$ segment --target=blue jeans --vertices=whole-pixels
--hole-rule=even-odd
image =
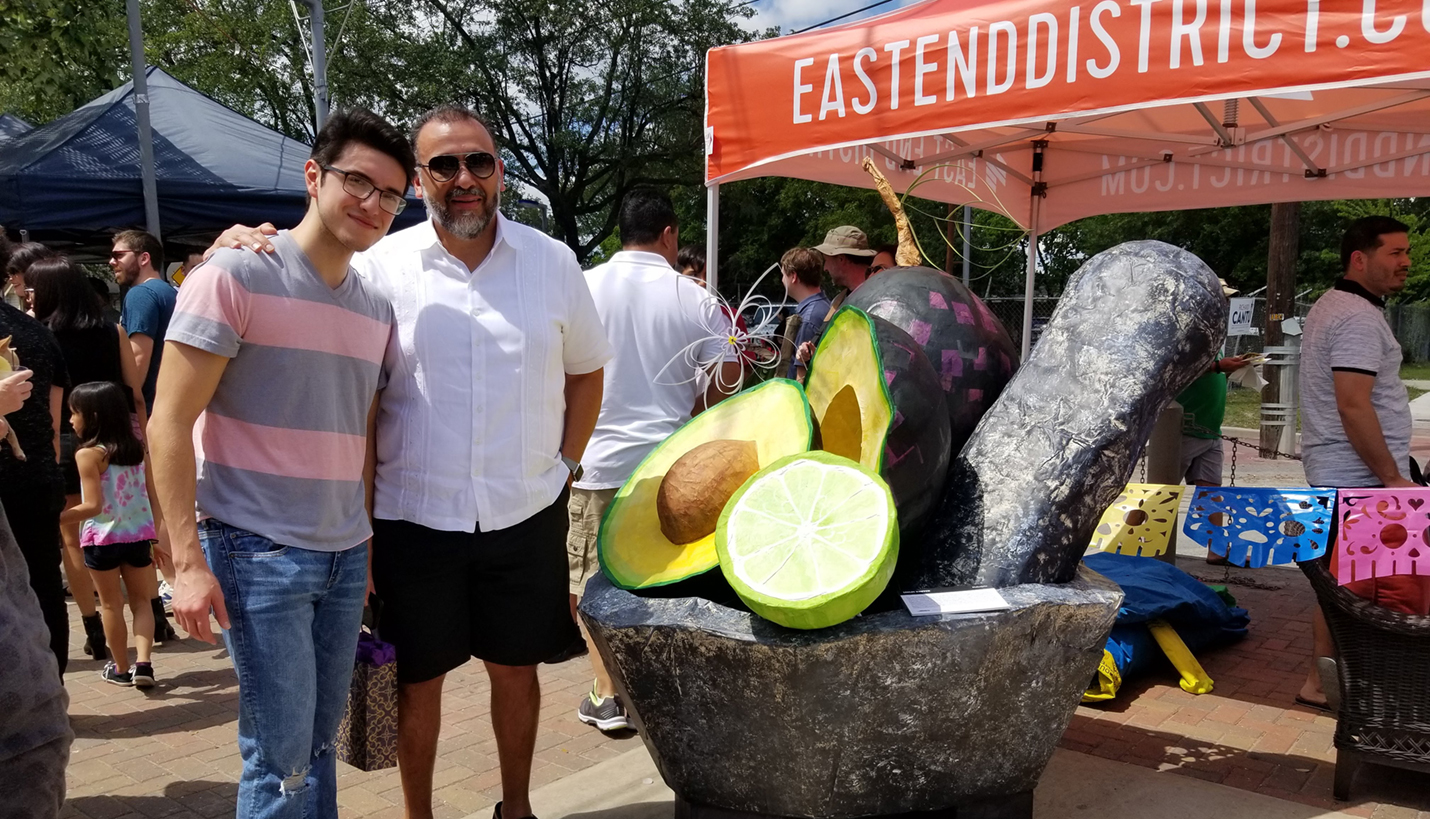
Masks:
[[[323,552],[278,545],[263,537],[211,519],[199,523],[199,535],[206,558],[222,590],[231,627],[223,632],[240,684],[238,741],[243,763],[237,803],[238,819],[337,819],[335,737],[347,700],[366,590],[367,550],[366,544],[338,552]]]

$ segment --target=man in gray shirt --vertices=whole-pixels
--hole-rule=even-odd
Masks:
[[[1412,426],[1407,391],[1398,374],[1403,354],[1383,315],[1384,298],[1403,289],[1410,267],[1408,226],[1388,216],[1369,216],[1352,223],[1343,238],[1341,253],[1344,275],[1312,308],[1306,320],[1300,375],[1300,393],[1302,397],[1303,456],[1306,479],[1312,486],[1349,487],[1407,487],[1416,485],[1406,477]],[[1392,608],[1418,608],[1413,599],[1425,600],[1425,578],[1392,577],[1348,585],[1356,593]],[[1297,701],[1316,707],[1324,707],[1325,697],[1314,663]],[[1315,657],[1333,657],[1334,647],[1319,608],[1314,617]]]

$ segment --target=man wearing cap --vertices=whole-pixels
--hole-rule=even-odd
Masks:
[[[830,315],[841,306],[845,298],[867,280],[871,262],[877,251],[870,248],[866,234],[857,227],[847,225],[828,230],[823,243],[814,248],[824,256],[824,268],[836,285],[844,289],[832,302]]]
[[[823,256],[824,268],[836,285],[842,289],[831,302],[823,324],[827,324],[842,305],[848,295],[864,283],[870,275],[870,264],[877,251],[870,248],[866,234],[856,226],[844,225],[827,232],[823,243],[813,248]],[[814,340],[804,342],[796,349],[796,361],[802,365],[807,365],[811,358],[818,339],[823,333],[823,325],[814,329]]]

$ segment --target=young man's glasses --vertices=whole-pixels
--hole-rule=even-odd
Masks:
[[[457,176],[463,166],[477,179],[486,179],[494,173],[497,163],[496,157],[487,152],[474,152],[463,155],[440,155],[432,157],[426,164],[418,164],[423,168],[438,182],[446,182]]]
[[[343,188],[346,193],[364,201],[376,191],[379,193],[379,205],[382,210],[394,216],[399,215],[405,210],[407,203],[404,197],[398,194],[386,190],[379,191],[373,183],[361,175],[326,165],[321,165],[322,170],[340,174],[343,178]]]
[[[122,258],[123,254],[130,253],[138,253],[139,251],[126,249],[116,248],[111,251],[110,258],[115,259]]]

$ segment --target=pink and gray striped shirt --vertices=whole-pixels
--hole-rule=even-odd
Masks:
[[[198,466],[197,502],[199,514],[266,537],[277,544],[322,551],[338,551],[360,544],[371,536],[362,483],[367,413],[376,391],[384,385],[383,358],[393,324],[393,307],[351,270],[337,289],[328,287],[286,230],[273,238],[277,253],[261,254],[246,250],[220,250],[184,280],[166,340],[231,358],[213,396],[194,429]]]

